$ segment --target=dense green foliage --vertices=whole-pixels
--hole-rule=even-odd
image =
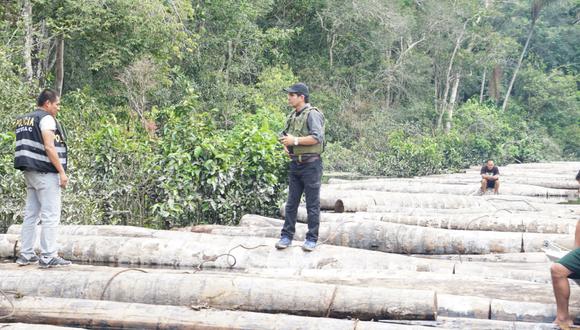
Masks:
[[[511,2],[462,0],[440,1],[234,0],[191,1],[125,0],[23,0],[3,2],[0,12],[0,230],[20,217],[25,194],[22,175],[12,168],[14,139],[12,121],[16,115],[32,110],[35,96],[41,88],[59,86],[58,62],[62,61],[64,70],[60,119],[69,131],[71,185],[65,193],[63,220],[68,223],[121,223],[163,228],[198,223],[235,223],[244,212],[272,214],[284,196],[286,157],[276,138],[288,110],[282,88],[300,80],[312,86],[311,102],[324,111],[327,123],[325,169],[373,175],[410,176],[456,170],[493,158],[498,164],[580,158],[579,56],[578,1],[535,0]],[[506,108],[502,109],[508,87],[516,69],[517,73]],[[57,49],[60,41],[65,47],[61,57]],[[530,31],[530,45],[524,49]],[[518,60],[523,51],[521,67]]]

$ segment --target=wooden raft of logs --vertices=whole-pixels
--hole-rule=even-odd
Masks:
[[[475,195],[479,185],[479,167],[465,172],[407,179],[331,180],[322,187],[322,207],[331,211],[321,213],[319,246],[310,254],[299,249],[307,228],[299,223],[292,247],[281,251],[274,248],[282,226],[282,219],[245,215],[235,227],[204,225],[169,231],[120,226],[60,226],[58,242],[62,256],[76,263],[95,264],[100,266],[75,264],[69,268],[42,270],[35,265],[19,267],[12,263],[0,265],[0,318],[2,328],[21,329],[76,327],[90,328],[229,329],[551,329],[556,310],[549,271],[551,263],[543,252],[545,241],[567,247],[572,245],[572,235],[580,215],[580,205],[560,204],[574,194],[578,186],[573,178],[580,167],[578,162],[557,162],[545,164],[526,164],[501,167],[501,195]],[[0,258],[11,259],[18,253],[20,226],[12,226],[6,234],[0,234]],[[571,280],[570,311],[575,323],[580,323],[580,286]],[[299,208],[298,219],[306,222],[306,209]]]

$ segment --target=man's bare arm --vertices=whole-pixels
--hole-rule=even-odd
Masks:
[[[57,152],[54,143],[55,135],[53,131],[49,130],[42,130],[42,135],[44,143],[45,150],[48,157],[51,162],[58,172],[60,177],[60,186],[65,188],[68,182],[68,178],[61,163]]]
[[[281,137],[279,140],[286,146],[291,146],[295,145],[294,143],[294,139],[298,139],[298,145],[304,145],[308,146],[311,145],[315,145],[319,143],[312,135],[310,135],[303,137],[296,137],[292,135],[286,135],[288,136]]]

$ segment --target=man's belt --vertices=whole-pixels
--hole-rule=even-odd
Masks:
[[[295,161],[299,163],[308,163],[313,162],[320,159],[320,155],[316,154],[304,154],[302,155],[292,155],[291,157],[292,161]]]

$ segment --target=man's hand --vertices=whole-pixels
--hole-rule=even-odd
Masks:
[[[279,139],[280,142],[286,147],[294,145],[294,141],[295,137],[292,135],[289,134],[280,138]]]
[[[284,149],[288,157],[291,158],[291,157],[288,147],[284,146]]]
[[[59,185],[64,189],[65,189],[68,183],[68,179],[67,175],[63,172],[59,174]]]

